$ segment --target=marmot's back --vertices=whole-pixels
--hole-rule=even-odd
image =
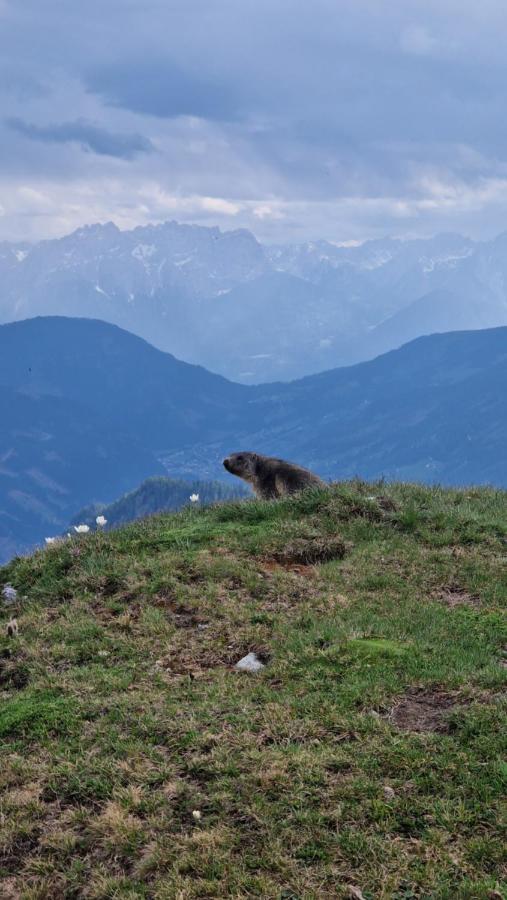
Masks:
[[[247,451],[232,454],[223,461],[224,467],[230,472],[251,484],[257,496],[263,499],[272,499],[299,492],[310,486],[319,487],[324,486],[324,482],[312,472],[302,467],[287,461]]]

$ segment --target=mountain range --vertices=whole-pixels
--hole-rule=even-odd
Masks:
[[[436,335],[419,339],[371,361],[314,375],[289,383],[245,386],[181,361],[116,326],[90,319],[43,317],[0,326],[0,559],[62,531],[76,511],[92,503],[110,503],[149,476],[231,481],[220,462],[225,454],[243,448],[285,457],[311,467],[328,480],[349,477],[407,479],[450,484],[490,483],[507,487],[507,327]]]
[[[325,241],[285,246],[262,246],[248,230],[231,231],[170,222],[121,231],[112,223],[84,227],[63,238],[35,243],[0,243],[0,322],[5,323],[36,316],[56,315],[97,318],[120,326],[179,358],[205,367],[237,382],[249,384],[291,379],[372,358],[424,334],[507,325],[507,233],[489,242],[477,243],[458,234],[441,234],[429,239],[403,240],[388,238],[345,247]]]

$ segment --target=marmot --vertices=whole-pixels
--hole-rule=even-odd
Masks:
[[[310,486],[317,487],[324,487],[325,483],[317,476],[305,468],[283,460],[266,456],[252,452],[239,452],[229,455],[223,462],[224,467],[232,474],[237,476],[250,483],[257,497],[264,499],[274,499],[299,492]]]

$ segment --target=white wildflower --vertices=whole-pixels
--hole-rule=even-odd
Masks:
[[[76,533],[80,534],[84,534],[89,532],[90,530],[89,526],[85,524],[81,524],[73,527]]]
[[[199,500],[199,494],[197,493],[192,493],[189,498],[192,503],[197,503]]]
[[[56,538],[54,537],[45,537],[45,541],[46,545],[52,545],[56,543]]]
[[[16,589],[12,587],[11,583],[7,583],[4,587],[2,591],[2,596],[7,604],[11,604],[15,602],[17,598],[17,593]]]
[[[98,515],[96,518],[96,523],[100,528],[104,527],[107,523],[107,519],[102,515]]]
[[[202,815],[200,811],[198,810],[193,810],[192,813],[192,817],[193,817],[195,821],[200,821],[202,817]]]

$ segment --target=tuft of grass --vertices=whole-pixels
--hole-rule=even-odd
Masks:
[[[0,586],[9,581],[18,589],[18,636],[8,638],[5,626],[14,610],[0,609],[0,893],[32,900],[48,897],[133,898],[346,898],[358,887],[365,898],[488,898],[506,895],[502,817],[506,785],[507,493],[491,489],[449,490],[405,484],[369,484],[358,480],[275,502],[237,502],[161,516],[45,549],[0,569]],[[253,651],[267,664],[255,676],[234,670],[235,661]]]

